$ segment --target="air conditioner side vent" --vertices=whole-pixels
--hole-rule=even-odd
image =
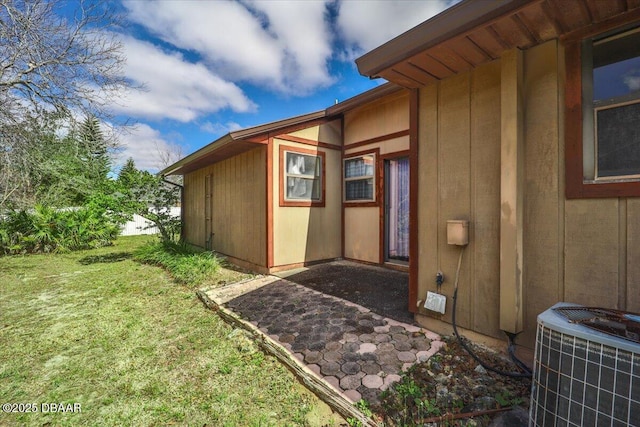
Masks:
[[[582,325],[571,323],[552,309],[558,307],[574,305],[560,303],[540,315],[538,320],[530,412],[531,426],[640,426],[640,344],[595,331]]]

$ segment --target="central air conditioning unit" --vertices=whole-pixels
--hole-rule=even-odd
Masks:
[[[639,316],[614,310],[594,309],[566,303],[559,303],[538,316],[537,333],[534,360],[530,414],[530,426],[640,426],[640,325]]]

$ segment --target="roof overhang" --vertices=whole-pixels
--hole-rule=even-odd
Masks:
[[[465,71],[498,58],[506,51],[516,48],[526,49],[555,38],[566,37],[630,12],[638,13],[639,2],[590,0],[501,0],[489,1],[465,0],[448,9],[357,59],[356,63],[361,74],[373,78],[382,78],[408,88],[417,88]]]
[[[231,132],[205,146],[159,172],[160,176],[179,175],[184,174],[248,151],[261,145],[267,144],[269,138],[281,134],[301,129],[306,127],[325,122],[327,115],[324,110],[253,127]]]

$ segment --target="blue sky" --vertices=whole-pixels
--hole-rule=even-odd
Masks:
[[[132,119],[137,125],[119,139],[123,149],[119,162],[131,156],[139,168],[155,171],[165,166],[160,153],[171,153],[173,162],[231,131],[323,109],[379,85],[383,81],[372,81],[358,74],[354,59],[438,13],[451,4],[451,0],[293,0],[191,1],[183,0],[152,2],[138,0],[113,3],[113,7],[122,8],[125,23],[117,32],[128,61],[123,71],[132,82],[145,85],[145,91],[129,92],[113,110],[118,116]]]

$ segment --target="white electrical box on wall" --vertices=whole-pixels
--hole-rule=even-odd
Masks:
[[[468,244],[469,240],[468,234],[469,222],[466,220],[447,220],[447,244],[453,245],[464,246]]]

